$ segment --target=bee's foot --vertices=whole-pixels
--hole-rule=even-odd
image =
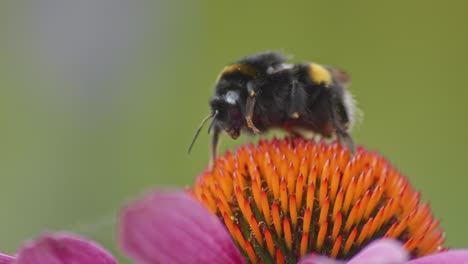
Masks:
[[[255,134],[259,134],[262,132],[254,125],[252,120],[251,117],[247,117],[246,119],[247,123],[247,125]]]

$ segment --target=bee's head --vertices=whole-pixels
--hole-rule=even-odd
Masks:
[[[241,107],[242,103],[240,102],[241,98],[240,90],[230,90],[223,94],[217,95],[210,101],[210,105],[213,113],[215,116],[214,124],[229,134],[231,138],[235,139],[239,137],[241,128],[245,125],[245,121],[243,113]]]
[[[201,123],[197,129],[189,147],[187,152],[190,152],[201,130],[205,124],[208,120],[212,119],[208,129],[208,134],[213,127],[217,130],[213,133],[218,133],[222,130],[226,131],[233,139],[237,139],[240,135],[240,131],[245,122],[239,101],[240,99],[240,93],[235,90],[230,90],[226,92],[218,94],[208,103],[210,103],[211,113],[203,119]]]

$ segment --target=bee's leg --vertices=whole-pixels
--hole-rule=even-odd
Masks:
[[[219,138],[221,131],[220,127],[216,125],[214,125],[212,132],[211,138],[210,155],[210,159],[209,166],[213,169],[215,168],[215,164],[217,156],[217,152],[219,143]]]
[[[247,125],[254,133],[259,134],[260,130],[255,126],[252,119],[254,111],[256,98],[256,92],[254,89],[253,83],[248,81],[247,85],[248,95],[246,102],[246,110],[245,117]]]
[[[255,104],[256,97],[254,95],[253,97],[249,97],[247,98],[246,107],[246,117],[245,115],[247,125],[254,133],[259,134],[260,132],[260,131],[254,124],[252,120]]]
[[[336,135],[341,144],[347,146],[351,155],[355,155],[355,147],[354,142],[352,138],[347,131],[345,127],[339,117],[337,111],[337,107],[338,109],[336,102],[337,101],[332,98],[330,98],[331,111],[330,113],[331,121],[333,125],[335,128]]]
[[[347,131],[341,128],[337,128],[336,133],[339,140],[342,145],[346,145],[348,148],[351,155],[354,155],[355,153],[355,147],[354,142],[352,138]]]
[[[292,129],[287,129],[288,132],[291,137],[299,138],[303,138],[304,139],[309,140],[314,138],[316,134],[310,130],[304,129],[294,128],[290,128]]]
[[[303,88],[302,88],[296,80],[295,79],[292,83],[289,103],[288,110],[288,115],[289,117],[294,119],[298,119],[303,112],[306,107],[306,103],[307,95]]]
[[[303,135],[297,130],[293,128],[289,128],[291,129],[287,129],[289,139],[293,147],[295,146],[295,143],[296,139],[304,138],[303,137]]]
[[[298,138],[304,138],[302,134],[302,133],[299,132],[299,131],[292,129],[287,131],[289,132],[288,133],[291,138],[291,139]]]

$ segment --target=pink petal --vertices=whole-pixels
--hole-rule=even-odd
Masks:
[[[321,256],[313,256],[313,255],[302,258],[299,264],[340,264],[344,263],[351,264],[376,264],[374,263],[383,264],[404,264],[408,258],[408,254],[404,249],[401,244],[393,240],[387,239],[380,239],[382,240],[377,240],[368,245],[355,256],[347,262],[337,260]]]
[[[72,234],[62,234],[45,235],[34,241],[28,243],[18,252],[17,259],[13,264],[95,264],[117,264],[116,260],[106,251],[102,247],[95,243]]]
[[[14,258],[10,256],[0,253],[0,264],[9,264],[13,262]]]
[[[391,264],[406,263],[408,258],[408,254],[399,242],[389,239],[381,239],[371,243],[367,246],[348,262],[348,264],[372,264],[376,263],[383,264]]]
[[[167,263],[180,264],[203,263],[207,264],[214,263],[220,263],[233,264],[244,263],[239,251],[221,222],[215,217],[201,204],[185,193],[178,191],[158,191],[148,195],[144,198],[131,203],[122,211],[120,222],[120,242],[123,249],[129,256],[141,264]]]
[[[409,261],[408,264],[468,264],[468,250],[451,250],[446,252],[445,252],[427,256]]]

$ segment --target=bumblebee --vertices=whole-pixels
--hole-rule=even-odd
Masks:
[[[335,68],[314,63],[288,64],[286,55],[276,52],[265,52],[248,56],[223,68],[217,79],[213,97],[209,102],[211,112],[202,122],[196,132],[189,148],[189,152],[203,126],[208,120],[212,119],[207,132],[211,135],[211,165],[215,162],[220,135],[224,130],[232,139],[237,139],[242,131],[258,134],[265,132],[272,128],[280,128],[284,129],[293,135],[307,137],[306,132],[313,132],[328,138],[335,137],[339,139],[342,144],[347,145],[351,153],[354,153],[354,144],[349,132],[353,122],[356,109],[351,95],[347,89],[350,83],[350,78],[345,72]]]

